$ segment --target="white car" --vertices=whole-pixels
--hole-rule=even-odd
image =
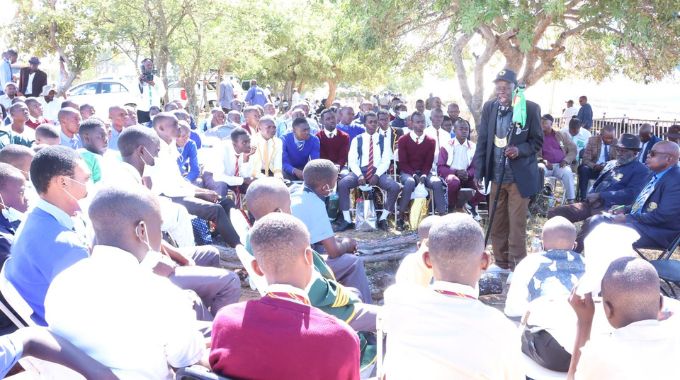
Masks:
[[[70,88],[66,93],[67,99],[71,100],[80,105],[88,103],[94,107],[98,115],[104,115],[108,116],[108,108],[114,105],[138,104],[140,93],[138,87],[121,79],[107,78],[101,78],[96,80],[81,83]]]

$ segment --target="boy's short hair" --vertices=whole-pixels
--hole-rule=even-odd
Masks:
[[[265,273],[269,272],[274,273],[286,271],[297,257],[302,254],[309,245],[310,236],[304,224],[298,219],[291,215],[282,213],[270,213],[259,220],[255,223],[250,231],[250,243],[256,260]]]
[[[338,172],[336,166],[332,161],[324,159],[316,159],[308,162],[303,169],[303,177],[305,185],[313,189],[320,185],[329,184],[334,180],[337,179]]]

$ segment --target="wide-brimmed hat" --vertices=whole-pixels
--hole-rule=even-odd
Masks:
[[[40,96],[48,96],[51,91],[55,91],[56,92],[54,85],[47,85],[43,86]]]
[[[642,148],[640,147],[641,143],[640,138],[636,135],[630,134],[622,134],[616,146],[618,148],[633,150],[639,151]]]
[[[41,63],[39,59],[40,58],[33,56],[35,57],[31,57],[28,62],[30,64],[34,64],[39,65]]]
[[[517,85],[517,76],[515,72],[511,70],[507,69],[502,69],[497,75],[494,81],[493,80],[494,83],[498,81],[503,81]]]
[[[663,135],[667,138],[671,138],[676,139],[680,138],[680,125],[676,124],[671,126],[670,126],[666,133]]]

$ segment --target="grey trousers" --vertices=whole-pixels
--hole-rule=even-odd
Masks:
[[[341,211],[348,211],[350,207],[350,190],[358,186],[358,177],[352,172],[342,178],[338,183],[339,206]],[[379,177],[378,186],[382,189],[387,192],[387,198],[384,206],[390,213],[394,213],[396,200],[400,190],[400,185],[393,180],[388,174],[384,174]]]
[[[328,258],[326,261],[330,268],[333,270],[336,280],[347,287],[354,288],[358,290],[361,300],[365,303],[372,304],[372,297],[368,279],[365,270],[362,258],[352,254],[344,254],[336,258]]]
[[[381,307],[377,305],[362,303],[354,304],[355,313],[352,319],[348,323],[356,332],[376,332],[376,323],[377,315]]]
[[[194,291],[201,299],[205,310],[198,311],[197,315],[200,320],[211,320],[218,310],[225,306],[239,301],[241,293],[241,285],[238,276],[234,273],[220,267],[219,251],[212,246],[182,247],[180,251],[195,260],[196,266],[185,266],[177,267],[174,274],[169,277],[170,281],[181,288]]]
[[[425,186],[430,189],[432,189],[434,198],[433,200],[436,212],[441,215],[447,214],[448,206],[445,201],[444,190],[441,179],[437,176],[428,176],[425,182]],[[403,214],[408,211],[408,207],[411,200],[411,196],[417,184],[413,176],[413,175],[402,173],[400,176],[400,180],[403,186],[402,196],[399,205],[399,212]]]

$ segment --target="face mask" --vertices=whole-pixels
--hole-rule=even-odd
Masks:
[[[72,181],[77,183],[85,187],[86,191],[86,194],[84,198],[78,199],[74,196],[67,190],[65,188],[63,189],[66,194],[78,204],[79,210],[82,210],[87,209],[83,201],[88,195],[93,195],[94,193],[93,185],[91,181],[86,182],[88,183],[83,183],[72,178],[68,177],[65,177]]]
[[[400,111],[399,114],[399,118],[402,119],[406,119],[408,116],[408,112],[406,111]]]
[[[142,265],[147,266],[151,269],[155,266],[162,256],[162,253],[156,250],[152,249],[149,243],[148,232],[143,237],[141,232],[137,230],[142,226],[146,226],[145,222],[141,221],[136,228],[135,232],[139,239],[145,244],[147,248],[147,252],[141,262]],[[149,231],[146,227],[144,231]]]
[[[332,197],[337,197],[336,189],[337,187],[337,183],[335,187],[331,189],[329,185],[324,185],[322,188],[322,190],[328,192],[328,193],[327,197],[334,198]]]
[[[154,166],[148,164],[144,158],[142,153],[140,157],[140,158],[144,164],[142,175],[142,177],[147,177],[151,176],[154,170]],[[149,151],[144,147],[143,146],[143,150],[152,157],[153,157]]]
[[[24,215],[24,214],[13,208],[6,205],[1,195],[0,196],[0,205],[4,208],[1,210],[2,216],[6,218],[10,223],[14,223],[18,221],[23,221]]]

